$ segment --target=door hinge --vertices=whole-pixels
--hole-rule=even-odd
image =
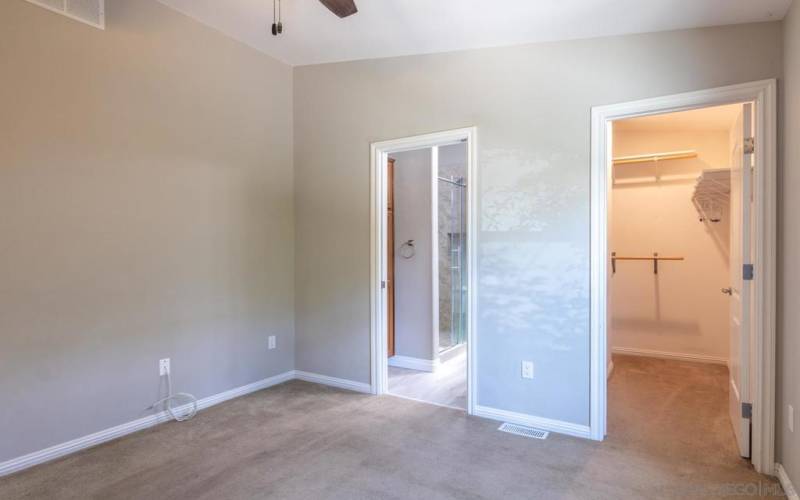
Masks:
[[[753,280],[754,278],[754,269],[753,264],[744,264],[743,267],[743,280],[748,281]]]
[[[742,418],[751,419],[752,417],[752,403],[743,403],[741,404],[742,408]]]
[[[381,289],[386,289],[386,281],[381,281]]]
[[[743,146],[744,154],[753,154],[755,151],[755,142],[754,137],[748,137],[744,139],[744,140]]]

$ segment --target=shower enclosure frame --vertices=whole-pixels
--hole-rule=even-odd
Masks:
[[[387,297],[385,285],[387,273],[386,258],[386,248],[387,182],[385,165],[391,153],[444,146],[463,142],[467,142],[466,201],[466,247],[467,319],[466,323],[467,365],[467,414],[474,414],[477,403],[477,351],[478,347],[476,327],[477,309],[477,264],[476,239],[477,217],[477,127],[464,128],[372,143],[370,149],[371,205],[370,292],[371,383],[372,393],[378,395],[388,393],[387,325],[386,321]],[[438,292],[434,294],[434,311],[438,311]],[[433,244],[438,252],[438,227],[434,225],[437,234]],[[435,331],[438,332],[438,314],[434,314]],[[438,352],[438,334],[432,340]],[[434,175],[432,181],[434,188],[439,182]],[[438,258],[434,258],[434,266],[438,267]],[[438,278],[433,285],[438,291]]]
[[[452,179],[442,177],[440,168],[435,177],[437,181],[436,198],[439,202],[431,209],[438,212],[437,227],[435,231],[436,242],[440,244],[437,267],[440,272],[437,278],[439,290],[438,324],[436,330],[436,340],[434,348],[434,355],[438,358],[443,354],[458,348],[466,343],[466,326],[467,306],[464,285],[466,281],[465,270],[468,267],[464,256],[468,257],[464,235],[467,234],[466,214],[466,177],[460,177]],[[441,294],[443,290],[441,268],[442,252],[447,252],[447,257],[450,264],[447,269],[450,281],[449,293],[450,313],[450,329],[449,334],[451,342],[446,348],[442,349],[442,298]],[[442,210],[441,195],[442,183],[450,186],[450,199],[449,203],[451,218],[447,241],[447,249],[441,248],[441,220]],[[457,249],[454,248],[454,236],[458,234]],[[457,264],[453,263],[457,258]],[[454,314],[457,308],[458,314]]]

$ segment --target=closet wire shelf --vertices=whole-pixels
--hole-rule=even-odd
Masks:
[[[731,170],[727,169],[710,169],[704,170],[697,180],[692,200],[699,214],[701,222],[709,221],[715,223],[721,221],[723,208],[729,204],[731,187]]]

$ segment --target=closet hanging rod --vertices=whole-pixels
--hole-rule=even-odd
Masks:
[[[617,260],[644,261],[652,261],[654,274],[658,274],[658,261],[682,261],[686,259],[683,257],[663,257],[655,253],[651,256],[617,256],[616,252],[612,252],[612,274],[616,274],[616,264]]]
[[[662,260],[681,261],[686,259],[683,257],[666,257],[646,256],[640,257],[636,256],[630,257],[625,257],[615,256],[614,259],[619,260]]]
[[[695,158],[699,155],[695,150],[683,150],[681,151],[676,151],[657,153],[617,157],[613,158],[613,164],[616,165],[631,164],[646,163],[650,163],[668,160],[686,159]]]

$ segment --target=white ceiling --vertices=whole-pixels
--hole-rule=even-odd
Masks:
[[[356,0],[359,13],[340,20],[316,0],[282,0],[284,33],[276,38],[271,35],[273,0],[158,0],[163,3],[288,64],[297,65],[448,51],[539,42],[680,29],[782,19],[792,0]]]
[[[665,114],[648,116],[623,120],[614,122],[614,130],[628,132],[672,132],[677,131],[688,132],[711,131],[729,131],[741,109],[742,104],[734,104]]]

